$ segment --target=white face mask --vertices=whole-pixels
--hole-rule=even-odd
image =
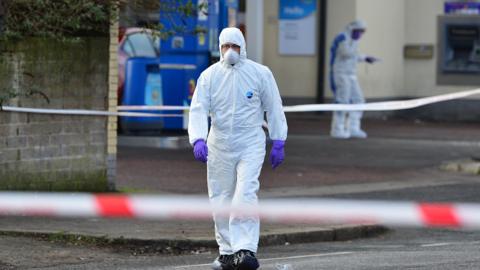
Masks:
[[[234,65],[239,62],[240,57],[238,53],[234,50],[233,49],[229,49],[228,51],[224,53],[224,60],[227,64],[232,65]]]

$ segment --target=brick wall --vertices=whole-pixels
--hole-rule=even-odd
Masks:
[[[19,190],[70,190],[101,191],[114,188],[113,175],[108,179],[109,166],[114,168],[115,159],[107,153],[108,144],[107,127],[115,128],[114,119],[108,121],[107,117],[35,114],[25,113],[0,112],[0,189]],[[105,38],[83,38],[76,42],[59,42],[41,39],[31,39],[21,42],[2,44],[0,50],[0,94],[10,90],[41,90],[50,98],[49,104],[39,95],[28,98],[17,98],[3,105],[43,108],[66,109],[84,109],[107,110],[109,103],[109,37]]]

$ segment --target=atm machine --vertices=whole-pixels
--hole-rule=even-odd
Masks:
[[[438,42],[437,83],[440,85],[473,85],[480,84],[480,3],[474,2],[449,2],[445,3],[445,14],[438,17],[437,25],[438,29]]]

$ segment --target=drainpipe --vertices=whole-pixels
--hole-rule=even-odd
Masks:
[[[318,21],[318,51],[317,74],[317,88],[316,103],[324,103],[325,101],[324,84],[325,86],[325,75],[326,41],[327,29],[326,31],[327,17],[327,0],[319,0],[320,4],[319,16]]]

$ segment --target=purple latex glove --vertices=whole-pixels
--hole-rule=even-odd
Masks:
[[[366,62],[370,64],[371,64],[377,61],[377,60],[376,58],[371,56],[367,56],[365,59]]]
[[[208,152],[208,148],[204,140],[203,139],[199,139],[194,142],[194,151],[193,149],[195,159],[204,163],[208,162],[207,161]]]
[[[270,154],[270,161],[273,169],[274,169],[280,165],[284,160],[285,154],[284,149],[285,141],[279,140],[273,140],[273,145]]]

